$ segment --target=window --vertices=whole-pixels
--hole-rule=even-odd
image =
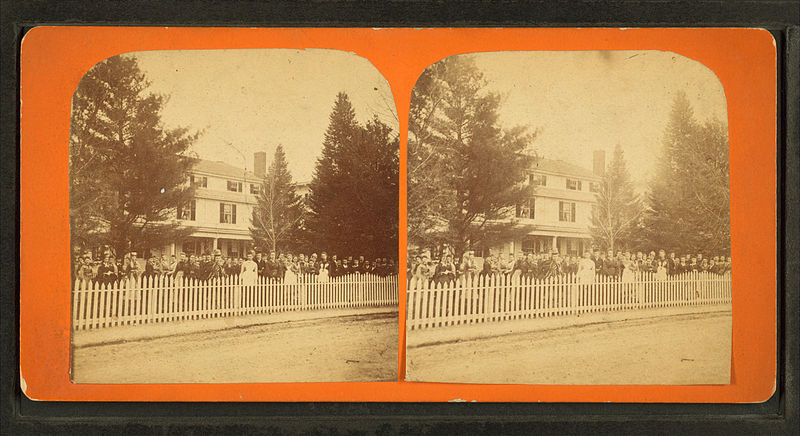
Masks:
[[[191,177],[190,175],[190,182],[192,186],[200,187],[205,188],[207,187],[207,177],[203,176],[196,176],[192,175]]]
[[[601,192],[600,191],[600,184],[596,182],[590,182],[589,184],[589,188],[590,192],[597,193]]]
[[[532,173],[530,174],[529,175],[529,184],[535,186],[546,186],[547,179],[546,175]]]
[[[242,192],[242,182],[234,181],[227,181],[227,189],[228,191],[237,192]]]
[[[260,193],[260,186],[255,184],[250,184],[250,194],[256,195]]]
[[[522,252],[527,255],[529,253],[535,253],[536,251],[536,240],[531,237],[527,237],[522,240],[521,247]]]
[[[580,191],[582,186],[581,185],[581,180],[569,179],[570,178],[566,179],[566,188],[569,190],[576,190]]]
[[[567,222],[575,222],[576,208],[576,203],[572,202],[559,201],[559,220]]]
[[[518,204],[516,210],[516,218],[523,218],[534,219],[535,215],[535,199],[536,198],[532,197],[525,201],[521,204]]]
[[[228,203],[220,203],[220,223],[236,224],[236,205]]]
[[[184,206],[180,204],[177,209],[177,215],[178,219],[185,220],[189,220],[194,221],[196,218],[196,200],[193,199]]]

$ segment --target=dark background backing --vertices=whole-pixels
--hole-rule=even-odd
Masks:
[[[0,322],[2,370],[2,434],[57,433],[75,434],[132,433],[301,433],[456,434],[479,433],[506,434],[553,433],[647,433],[800,434],[798,421],[799,281],[798,206],[800,199],[798,136],[800,9],[799,1],[676,1],[466,2],[456,3],[401,1],[367,2],[360,1],[274,2],[230,1],[24,1],[0,0],[2,19],[2,84],[0,168],[3,198],[2,206]],[[778,375],[776,395],[762,404],[657,404],[419,403],[83,403],[33,402],[22,395],[19,386],[18,334],[19,270],[19,44],[26,31],[38,25],[72,25],[328,27],[762,27],[771,31],[777,43],[778,63],[778,187]]]

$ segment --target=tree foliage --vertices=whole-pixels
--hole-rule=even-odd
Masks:
[[[642,215],[643,209],[641,202],[634,191],[622,149],[618,143],[615,148],[613,157],[607,169],[604,173],[599,192],[596,195],[597,204],[592,213],[590,231],[595,244],[607,250],[617,250],[622,247],[630,249],[636,244],[634,233]]]
[[[282,146],[278,144],[271,164],[262,183],[257,203],[252,212],[250,232],[256,247],[264,251],[284,251],[288,249],[297,249],[297,240],[300,236],[300,232],[304,211],[304,206],[302,200],[296,193],[296,187],[289,172],[285,154]]]
[[[330,118],[330,122],[324,138],[322,153],[316,164],[308,199],[309,212],[305,224],[306,238],[315,250],[323,250],[340,255],[362,255],[370,257],[396,257],[398,238],[398,194],[399,140],[390,127],[374,117],[363,126],[357,122],[352,105],[346,93],[338,93]]]
[[[656,173],[650,184],[649,206],[644,219],[650,245],[672,251],[693,252],[697,251],[726,252],[730,250],[730,207],[728,137],[726,126],[716,119],[702,123],[695,119],[693,110],[685,94],[681,93],[675,99],[664,137],[662,153]]]
[[[192,198],[191,188],[186,185],[189,170],[194,160],[186,152],[199,135],[184,128],[168,129],[162,125],[160,113],[166,101],[166,96],[144,92],[149,84],[133,56],[119,55],[97,64],[82,79],[73,97],[69,149],[70,205],[70,228],[73,247],[90,247],[102,244],[111,246],[120,254],[130,249],[141,249],[163,245],[186,234],[173,219],[176,207]]]
[[[407,178],[408,182],[408,240],[421,245],[450,244],[458,255],[470,245],[486,244],[513,231],[516,223],[509,219],[516,205],[532,195],[532,188],[524,183],[528,169],[532,166],[536,156],[529,147],[536,136],[524,127],[503,130],[499,125],[500,95],[486,91],[486,81],[470,56],[451,56],[424,70],[412,93],[409,124]]]

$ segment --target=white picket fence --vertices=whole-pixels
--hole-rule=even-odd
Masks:
[[[397,307],[399,289],[397,276],[382,277],[368,274],[330,278],[324,282],[317,281],[313,276],[300,276],[296,282],[289,283],[261,278],[255,284],[241,285],[237,276],[205,281],[176,279],[166,276],[161,276],[127,279],[107,284],[82,281],[75,281],[72,294],[72,325],[74,330],[98,329],[117,326],[145,324],[279,312],[341,308],[354,308],[392,306]]]
[[[463,279],[452,282],[439,283],[422,281],[416,283],[411,280],[407,289],[407,327],[411,330],[500,321],[561,316],[572,316],[592,312],[608,312],[639,309],[687,307],[731,303],[731,273],[721,274],[688,272],[668,277],[664,280],[657,280],[653,273],[638,274],[632,281],[622,281],[598,275],[591,284],[581,283],[574,274],[540,280],[515,276],[479,276],[472,280]]]

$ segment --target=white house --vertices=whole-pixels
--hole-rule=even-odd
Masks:
[[[596,203],[595,193],[599,188],[605,165],[605,156],[603,151],[594,151],[593,171],[564,161],[540,158],[529,174],[528,183],[536,185],[535,192],[532,198],[516,207],[516,219],[518,224],[528,230],[526,235],[505,242],[500,246],[492,247],[492,251],[506,254],[539,253],[556,249],[563,255],[578,255],[591,246],[591,237],[589,232],[592,210]]]
[[[249,230],[253,209],[257,202],[260,187],[266,172],[266,152],[255,152],[254,157],[254,171],[249,171],[219,161],[199,160],[191,170],[190,181],[195,187],[195,195],[188,205],[177,210],[176,217],[181,225],[192,229],[191,235],[183,241],[177,241],[162,250],[168,254],[176,254],[182,251],[191,254],[209,253],[216,249],[220,249],[224,256],[241,257],[253,245]],[[308,183],[299,183],[296,192],[303,197],[308,194]]]

